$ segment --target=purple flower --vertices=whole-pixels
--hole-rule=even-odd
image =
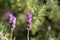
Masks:
[[[16,21],[16,17],[13,16],[12,12],[8,12],[8,20],[11,25],[11,28],[14,29],[15,27]]]
[[[27,16],[27,22],[30,23],[31,23],[32,18],[32,14],[30,13],[28,13]]]
[[[27,21],[27,28],[30,29],[31,29],[32,19],[32,15],[33,14],[29,13],[26,15]]]
[[[16,19],[13,15],[12,12],[8,12],[8,18],[9,22],[15,24],[16,23]]]

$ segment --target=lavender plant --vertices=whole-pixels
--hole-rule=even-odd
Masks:
[[[12,12],[8,11],[8,20],[11,25],[11,29],[10,27],[11,31],[11,36],[10,40],[12,40],[13,31],[15,27],[16,23],[16,17],[14,17]]]
[[[26,18],[27,22],[27,28],[28,32],[27,36],[27,40],[29,40],[29,30],[31,30],[32,26],[32,14],[30,13],[29,12],[26,16],[27,20]]]

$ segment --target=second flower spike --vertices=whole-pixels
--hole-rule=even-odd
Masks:
[[[31,30],[32,22],[32,15],[33,14],[29,13],[26,15],[27,25],[27,29],[30,30]]]

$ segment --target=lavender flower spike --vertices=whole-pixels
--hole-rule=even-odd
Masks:
[[[32,19],[32,15],[33,14],[29,13],[26,15],[27,21],[27,29],[30,30],[31,29]]]
[[[16,21],[16,17],[13,16],[12,12],[8,11],[8,20],[11,25],[11,27],[12,31],[15,27]]]

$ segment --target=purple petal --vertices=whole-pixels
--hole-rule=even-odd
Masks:
[[[27,19],[28,19],[32,18],[32,14],[30,13],[27,14]]]
[[[33,20],[32,19],[32,14],[30,13],[28,13],[26,17],[27,17],[27,21]]]
[[[16,19],[13,15],[12,22],[14,24],[16,24]]]

